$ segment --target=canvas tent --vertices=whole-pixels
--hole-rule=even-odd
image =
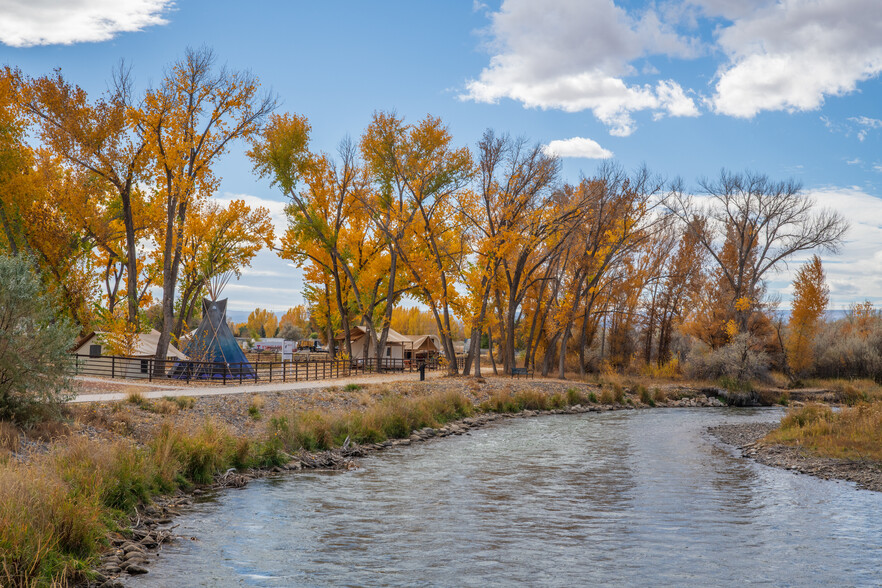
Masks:
[[[206,298],[203,302],[202,321],[184,351],[191,361],[178,362],[170,375],[176,378],[216,379],[225,378],[256,378],[256,373],[237,342],[226,320],[226,311],[227,299],[213,301]]]
[[[440,338],[436,335],[405,335],[411,342],[410,346],[404,349],[405,359],[418,360],[425,360],[437,357],[441,354],[441,345]]]
[[[353,326],[350,331],[351,336],[352,356],[352,361],[359,361],[372,360],[375,356],[375,352],[371,347],[370,338],[366,327],[360,326]],[[394,330],[390,328],[388,332],[385,349],[381,356],[386,359],[402,361],[404,358],[404,348],[410,348],[411,343],[410,339]],[[336,336],[335,340],[342,342],[346,337],[341,333]]]
[[[118,357],[114,359],[103,354],[105,350],[101,344],[103,332],[93,332],[78,340],[72,353],[77,357],[77,371],[87,374],[114,377],[137,378],[149,378],[150,360],[154,358],[160,333],[154,329],[148,333],[142,333],[138,335],[132,355],[128,357]],[[169,344],[166,358],[185,361],[188,357],[173,345]],[[97,349],[92,348],[99,345]]]

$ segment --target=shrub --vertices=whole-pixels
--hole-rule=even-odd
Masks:
[[[250,404],[248,408],[248,413],[253,419],[258,420],[261,418],[261,411],[264,406],[265,402],[262,396],[258,395],[253,395]]]
[[[662,389],[658,387],[654,387],[652,393],[653,391],[653,400],[657,403],[665,402],[667,399],[667,393]]]
[[[59,415],[61,405],[69,396],[66,391],[71,362],[69,351],[74,345],[77,329],[69,320],[58,315],[53,301],[45,293],[27,258],[0,256],[0,307],[3,311],[0,317],[0,334],[4,343],[0,346],[0,419],[26,424]]]
[[[724,377],[737,382],[746,382],[757,379],[763,379],[768,375],[769,361],[768,355],[761,349],[761,344],[744,332],[735,336],[731,343],[715,350],[711,350],[705,344],[697,344],[690,357],[687,366],[687,372],[691,377],[715,380]]]
[[[820,421],[829,422],[832,420],[833,412],[828,406],[814,403],[809,403],[802,407],[789,411],[787,415],[782,419],[781,424],[782,428],[802,428]]]
[[[195,403],[195,398],[188,396],[166,396],[162,399],[175,403],[181,410],[185,410],[191,408]]]
[[[597,394],[593,391],[591,391],[588,396],[588,400],[592,403],[597,403],[598,399]]]
[[[613,397],[616,402],[620,404],[624,404],[625,394],[623,387],[617,383],[612,384],[612,391]]]
[[[141,408],[146,408],[149,404],[149,402],[145,396],[140,392],[130,392],[126,397],[126,401],[130,404],[132,404]]]
[[[582,392],[575,388],[569,388],[566,392],[566,402],[568,406],[573,406],[586,403],[588,399]]]
[[[350,383],[345,385],[343,389],[348,392],[353,392],[361,390],[363,387],[362,385],[355,383]]]
[[[650,391],[646,387],[641,385],[636,385],[635,390],[639,395],[641,403],[651,406],[655,406],[655,401]]]
[[[616,401],[612,390],[607,388],[603,388],[601,392],[600,399],[599,399],[601,404],[612,404]]]

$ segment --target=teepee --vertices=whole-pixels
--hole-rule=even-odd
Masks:
[[[177,362],[170,377],[179,378],[211,379],[232,378],[256,379],[256,372],[237,343],[226,319],[226,311],[227,299],[220,300],[204,298],[202,320],[187,346],[185,353],[192,361]]]

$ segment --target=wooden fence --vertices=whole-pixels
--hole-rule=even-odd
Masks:
[[[365,374],[396,372],[418,372],[420,365],[419,361],[387,358],[376,359],[340,360],[276,361],[243,363],[201,362],[174,358],[162,359],[119,356],[105,356],[75,355],[74,374],[79,375],[129,379],[160,380],[172,382],[213,382],[225,385],[229,383],[270,382],[294,382],[314,380],[329,380]],[[425,364],[425,370],[434,370],[444,367],[446,359],[429,359]]]

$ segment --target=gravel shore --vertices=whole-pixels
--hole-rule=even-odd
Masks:
[[[709,428],[710,433],[725,443],[735,446],[740,450],[742,457],[749,458],[765,465],[781,468],[826,479],[834,479],[855,482],[859,488],[875,491],[882,491],[882,464],[870,461],[862,461],[827,458],[810,454],[802,448],[782,445],[770,445],[762,442],[762,438],[778,426],[776,422],[721,425]]]

